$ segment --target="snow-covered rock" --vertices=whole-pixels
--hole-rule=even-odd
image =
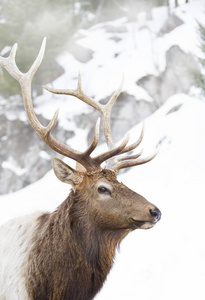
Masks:
[[[189,93],[190,87],[195,84],[195,78],[199,71],[199,64],[196,58],[190,53],[186,53],[180,49],[178,45],[173,45],[166,53],[166,67],[164,71],[157,76],[153,75],[148,75],[138,80],[137,84],[145,89],[153,99],[158,107],[162,105],[170,96],[179,93]]]

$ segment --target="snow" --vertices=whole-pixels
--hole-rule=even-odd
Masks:
[[[22,168],[16,167],[14,162],[4,161],[2,164],[2,168],[7,169],[15,173],[16,175],[21,176],[26,173],[27,170],[24,168]]]
[[[45,151],[40,151],[39,156],[44,159],[47,160],[51,161],[49,160],[51,160],[51,156]]]
[[[121,244],[120,250],[117,254],[114,266],[103,288],[95,298],[97,300],[125,300],[153,300],[190,299],[205,300],[204,284],[205,278],[205,253],[204,230],[205,194],[204,184],[205,176],[205,102],[196,97],[193,92],[189,95],[178,94],[169,98],[166,103],[151,116],[145,120],[144,156],[148,154],[159,144],[160,150],[156,158],[147,164],[133,168],[118,176],[121,181],[159,207],[162,212],[162,220],[151,230],[137,230],[130,234]],[[65,73],[51,84],[55,88],[76,88],[78,71],[82,74],[83,88],[87,94],[91,95],[97,100],[111,95],[119,85],[123,74],[125,78],[124,85],[124,90],[140,98],[151,100],[144,90],[136,86],[137,79],[148,73],[157,74],[165,68],[165,53],[172,45],[177,44],[185,51],[201,55],[198,45],[198,34],[196,30],[196,20],[203,22],[205,5],[203,0],[192,0],[189,5],[182,5],[174,11],[185,23],[163,37],[157,36],[157,32],[166,19],[167,13],[164,7],[153,9],[153,20],[143,29],[139,26],[145,23],[143,13],[139,17],[140,22],[133,38],[133,24],[127,22],[126,18],[112,22],[112,26],[125,25],[128,29],[128,34],[121,33],[117,36],[122,39],[117,43],[110,39],[112,35],[103,29],[103,24],[99,24],[87,30],[79,31],[84,37],[78,40],[79,44],[95,50],[94,58],[85,64],[76,61],[68,52],[59,56],[58,61],[65,69]],[[9,219],[41,210],[52,211],[67,197],[70,187],[57,180],[54,174],[51,170],[39,181],[17,192],[0,197],[1,208],[0,215],[0,225]],[[52,95],[45,91],[43,95],[35,100],[35,110],[50,120],[59,105],[60,108],[60,124],[77,132],[75,137],[69,140],[69,144],[75,148],[81,147],[86,148],[85,137],[87,132],[80,129],[76,129],[72,121],[73,115],[90,110],[85,104],[70,97]],[[132,141],[140,133],[141,123],[130,131]],[[18,172],[13,166],[4,163],[4,166]],[[104,150],[104,144],[97,151]],[[116,51],[118,56],[114,58]],[[43,151],[41,155],[46,156]]]
[[[205,195],[204,185],[205,171],[205,161],[204,157],[205,149],[205,102],[186,95],[180,94],[172,97],[158,111],[145,121],[145,147],[149,144],[154,145],[160,140],[162,141],[159,154],[152,162],[132,169],[118,178],[125,184],[145,197],[160,208],[162,212],[162,219],[156,227],[147,231],[137,230],[128,236],[122,243],[113,268],[101,292],[96,296],[96,300],[127,299],[132,300],[136,299],[147,300],[151,298],[156,300],[173,299],[204,299],[205,259],[204,227]],[[65,199],[69,191],[69,186],[57,180],[52,170],[41,180],[15,193],[0,197],[1,205],[1,223],[11,218],[40,210],[53,210]],[[182,105],[177,112],[168,113],[170,109]],[[132,135],[140,131],[140,125],[131,131]],[[79,137],[78,143],[82,142]]]
[[[204,269],[205,265],[204,223],[205,195],[204,187],[205,171],[205,161],[204,157],[205,149],[205,104],[197,99],[190,98],[185,95],[176,95],[151,117],[145,122],[150,125],[146,132],[146,138],[150,139],[149,135],[162,138],[166,137],[167,142],[162,144],[158,156],[151,162],[145,165],[134,168],[119,178],[126,184],[143,195],[162,210],[162,219],[156,227],[148,231],[136,231],[131,234],[122,242],[120,252],[117,256],[115,265],[103,289],[95,299],[128,299],[132,300],[137,299],[145,300],[152,299],[158,300],[169,299],[204,299],[205,295],[204,286],[205,273]],[[166,114],[173,105],[183,104],[178,111],[170,114]]]

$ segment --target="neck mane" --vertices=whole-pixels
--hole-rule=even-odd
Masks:
[[[55,212],[41,215],[37,221],[37,227],[33,241],[33,245],[30,252],[29,259],[27,279],[27,289],[32,299],[44,300],[48,299],[71,300],[85,300],[92,299],[102,286],[112,266],[116,247],[129,232],[124,230],[110,231],[104,231],[97,228],[91,223],[90,213],[89,209],[83,205],[84,199],[79,195],[71,192],[67,199],[61,204]]]

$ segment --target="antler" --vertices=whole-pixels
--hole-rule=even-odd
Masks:
[[[59,109],[57,110],[49,124],[45,127],[40,123],[35,114],[33,109],[31,87],[32,80],[42,61],[45,50],[46,40],[44,37],[38,56],[27,73],[22,73],[18,68],[15,60],[17,48],[17,44],[14,45],[8,58],[0,57],[0,65],[6,69],[19,83],[21,87],[25,108],[29,121],[31,125],[43,141],[51,148],[55,151],[74,160],[84,167],[89,173],[102,168],[101,167],[102,162],[107,161],[107,167],[117,172],[120,169],[148,162],[156,156],[156,153],[144,159],[139,158],[141,154],[141,151],[138,155],[130,156],[126,156],[115,160],[115,157],[121,154],[129,152],[133,150],[141,143],[143,136],[143,129],[139,139],[133,144],[127,147],[129,137],[126,137],[122,143],[117,147],[115,145],[112,137],[110,120],[112,107],[120,93],[122,88],[122,83],[110,99],[107,104],[104,105],[96,102],[93,98],[87,96],[82,89],[81,77],[79,73],[78,85],[76,90],[64,89],[65,90],[54,89],[47,87],[43,87],[52,93],[59,94],[71,95],[76,97],[100,111],[103,120],[103,124],[106,141],[110,150],[98,156],[93,158],[90,156],[96,147],[99,139],[99,135],[100,119],[98,119],[95,129],[95,133],[93,141],[85,152],[80,152],[62,143],[50,134],[57,122]]]
[[[61,94],[74,96],[93,107],[99,111],[102,116],[104,132],[106,140],[108,146],[111,151],[116,147],[113,140],[111,130],[111,123],[110,121],[112,108],[116,100],[120,94],[122,89],[123,79],[119,87],[115,92],[110,99],[107,104],[102,104],[97,102],[92,98],[88,96],[83,92],[82,87],[81,75],[79,73],[77,89],[76,90],[68,89],[56,89],[44,86],[45,89],[55,94]],[[117,155],[120,155],[131,151],[138,147],[142,141],[144,133],[144,123],[142,129],[140,136],[136,142],[128,146],[126,146],[129,139],[128,135],[124,142],[123,141],[124,145],[119,152],[107,159],[107,163],[106,168],[114,170],[116,172],[121,169],[146,163],[153,159],[157,155],[158,151],[157,149],[152,155],[141,159],[142,150],[137,155],[127,156],[120,158],[116,158]]]
[[[94,158],[91,158],[90,155],[96,147],[99,139],[99,133],[100,119],[98,119],[95,129],[95,133],[93,141],[89,148],[84,152],[79,152],[60,142],[51,135],[51,131],[55,126],[57,122],[59,109],[56,111],[52,119],[47,127],[42,126],[42,125],[37,118],[34,112],[32,101],[31,90],[31,84],[33,77],[40,65],[42,61],[44,55],[46,42],[46,38],[44,38],[38,55],[35,61],[27,73],[22,73],[18,68],[15,60],[17,48],[17,44],[14,45],[9,56],[5,58],[0,56],[0,65],[6,69],[19,83],[21,87],[24,103],[24,104],[28,119],[31,125],[43,141],[51,148],[57,152],[74,160],[78,162],[85,167],[88,172],[92,172],[94,170],[99,169],[102,162],[120,153],[125,147],[128,141],[126,138],[121,145]],[[96,107],[98,105],[93,103],[91,104]],[[89,96],[86,101],[90,102],[89,101]],[[86,97],[84,93],[82,97]]]

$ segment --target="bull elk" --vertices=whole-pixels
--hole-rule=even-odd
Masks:
[[[45,143],[55,151],[76,161],[76,169],[72,168],[58,158],[53,158],[53,169],[58,179],[71,185],[72,189],[66,200],[53,212],[36,213],[29,216],[14,219],[1,226],[0,233],[0,300],[26,300],[30,299],[41,300],[85,300],[92,299],[101,288],[112,266],[116,247],[128,233],[138,228],[145,229],[153,227],[161,218],[161,213],[159,209],[144,198],[121,183],[117,181],[117,172],[121,169],[130,167],[145,163],[155,158],[156,153],[142,159],[142,151],[134,155],[128,153],[138,147],[143,137],[143,129],[136,143],[129,145],[127,136],[118,147],[114,144],[111,132],[110,116],[112,107],[121,91],[121,85],[106,104],[100,104],[83,92],[80,74],[78,80],[77,90],[66,89],[62,90],[45,87],[49,92],[57,94],[71,95],[76,97],[100,111],[102,117],[105,137],[109,150],[95,157],[91,156],[98,143],[100,119],[96,124],[94,138],[91,144],[86,151],[80,152],[57,140],[51,133],[57,121],[58,110],[47,127],[41,125],[34,112],[32,102],[31,83],[34,75],[41,63],[45,49],[45,39],[44,39],[37,58],[27,73],[22,73],[18,68],[15,61],[17,45],[15,44],[8,57],[0,57],[0,65],[6,69],[19,83],[21,87],[25,108],[30,124]],[[102,168],[102,163],[106,164],[106,168]]]

